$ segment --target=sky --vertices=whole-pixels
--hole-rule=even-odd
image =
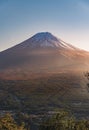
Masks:
[[[71,44],[82,49],[88,50],[89,52],[89,0],[0,0],[0,51],[2,51],[15,45],[20,43],[25,40],[29,38],[33,35],[39,32],[50,32],[59,38],[65,41],[66,42]]]

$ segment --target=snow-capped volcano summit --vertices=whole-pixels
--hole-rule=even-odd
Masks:
[[[34,35],[31,39],[37,41],[43,41],[48,40],[52,40],[56,42],[60,41],[58,39],[58,38],[51,34],[52,33],[46,32],[40,32],[42,33],[38,33]]]
[[[76,49],[76,48],[69,44],[63,41],[52,34],[48,32],[40,32],[42,33],[38,33],[33,36],[27,40],[25,41],[23,41],[25,42],[21,44],[26,44],[23,46],[27,45],[29,47],[34,48],[34,47],[38,48],[39,47],[44,48],[49,47],[53,48],[66,49]]]

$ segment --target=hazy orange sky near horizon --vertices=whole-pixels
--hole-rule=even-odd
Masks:
[[[50,32],[59,38],[65,41],[66,42],[71,44],[79,48],[84,49],[89,51],[89,1],[87,0],[43,0],[18,0],[0,0],[0,51],[2,51],[19,43],[29,38],[33,35],[39,32]]]

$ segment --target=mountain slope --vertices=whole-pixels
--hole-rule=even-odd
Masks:
[[[85,74],[86,70],[88,71],[89,69],[89,52],[84,51],[77,48],[69,44],[68,44],[52,35],[52,34],[45,32],[47,33],[39,33],[35,35],[29,39],[17,45],[2,52],[0,52],[0,105],[2,110],[18,110],[27,112],[28,111],[33,113],[34,111],[38,112],[45,111],[51,111],[57,108],[67,108],[68,110],[72,110],[78,113],[79,115],[80,109],[84,114],[84,111],[88,113],[89,113],[89,88],[87,85],[88,81],[84,74]]]
[[[14,47],[14,50],[16,48],[17,49],[32,48],[36,48],[34,47],[39,48],[39,47],[44,48],[49,47],[54,48],[65,49],[63,48],[68,49],[74,49],[72,50],[76,49],[78,49],[73,46],[67,43],[66,43],[60,39],[48,32],[40,32],[42,33],[38,33],[33,36],[30,38],[19,44]]]
[[[13,75],[15,79],[21,79],[31,77],[31,75],[40,73],[41,76],[41,73],[54,73],[66,70],[73,69],[86,69],[89,62],[89,53],[85,51],[79,49],[57,38],[50,33],[46,32],[47,33],[42,32],[44,33],[39,33],[35,35],[29,39],[15,46],[4,51],[0,53],[0,78],[5,78],[9,79],[13,77]]]

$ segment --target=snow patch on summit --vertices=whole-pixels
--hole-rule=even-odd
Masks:
[[[73,46],[65,42],[60,39],[59,39],[50,33],[48,32],[40,32],[42,33],[38,33],[33,36],[29,39],[23,42],[22,44],[24,47],[37,48],[44,48],[48,47],[52,48],[65,49],[69,49],[73,50],[78,49]]]

